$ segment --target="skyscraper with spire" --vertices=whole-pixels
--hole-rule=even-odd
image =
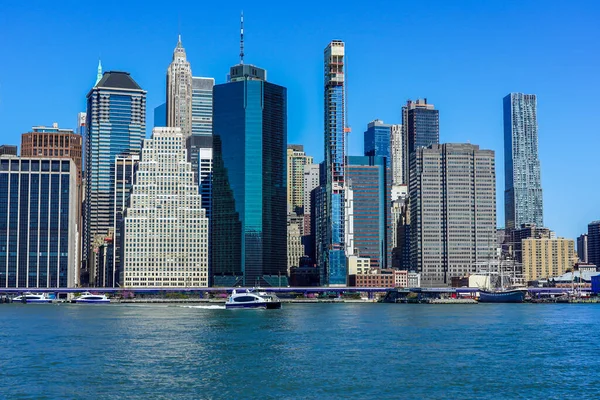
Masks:
[[[177,46],[174,50],[172,63],[169,65],[167,73],[167,94],[166,98],[167,120],[167,127],[180,127],[184,137],[190,136],[192,131],[192,73],[190,64],[187,60],[185,50],[182,45],[181,39],[181,35],[179,35]]]
[[[211,249],[212,277],[214,286],[282,286],[287,284],[286,158],[287,144],[287,89],[267,81],[265,70],[256,66],[243,63],[243,46],[241,45],[240,63],[230,68],[230,82],[214,85],[213,131],[214,149],[211,232]]]

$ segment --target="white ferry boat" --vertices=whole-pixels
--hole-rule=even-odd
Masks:
[[[30,303],[51,303],[52,300],[47,293],[34,293],[28,292],[13,298],[11,302]]]
[[[92,294],[88,292],[84,292],[78,297],[72,300],[72,302],[77,303],[83,303],[104,304],[109,304],[110,300],[103,294]]]
[[[234,289],[228,299],[225,305],[226,309],[281,309],[281,302],[276,297],[263,292],[256,294],[252,290],[248,289],[241,291]]]

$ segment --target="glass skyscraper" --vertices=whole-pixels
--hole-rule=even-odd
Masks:
[[[369,123],[367,129],[364,133],[364,156],[378,156],[385,157],[386,161],[386,165],[389,169],[391,165],[391,125],[386,124],[382,121],[377,119]]]
[[[530,95],[519,93],[511,93],[505,97],[503,102],[504,116],[505,196],[505,226],[509,229],[519,228],[525,224],[534,224],[539,227],[543,227],[543,204],[540,165],[538,149],[537,100],[535,95]]]
[[[131,77],[129,73],[123,72],[109,71],[104,73],[103,77],[90,91],[87,96],[86,175],[85,228],[85,242],[90,248],[82,255],[86,257],[93,248],[92,243],[97,235],[104,236],[114,229],[115,175],[115,161],[117,157],[132,154],[139,154],[146,129],[146,93]]]
[[[214,150],[212,218],[211,225],[212,273],[215,286],[256,285],[274,286],[287,283],[286,161],[287,133],[287,89],[266,81],[266,71],[251,65],[239,64],[230,69],[230,82],[214,86],[214,110],[213,114]]]
[[[74,162],[68,159],[26,158],[8,157],[0,157],[0,287],[15,288],[58,288],[75,287],[78,283],[79,258],[77,225],[78,221],[78,189],[77,185],[78,171]]]
[[[321,270],[321,284],[343,286],[347,284],[347,276],[346,209],[345,160],[345,138],[346,132],[345,113],[344,42],[335,39],[324,49],[324,159],[324,172],[321,176],[321,187],[314,190],[321,192],[315,194],[314,210],[322,215],[313,216],[315,222],[321,226],[315,226],[316,261]]]
[[[387,158],[379,156],[348,156],[347,177],[352,188],[354,208],[354,246],[360,257],[368,257],[371,261],[371,268],[391,268],[391,203],[390,199],[391,181],[390,170],[386,165]]]

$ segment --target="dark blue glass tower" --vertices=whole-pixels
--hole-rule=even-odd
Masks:
[[[368,124],[367,130],[364,133],[364,156],[376,156],[385,157],[386,161],[386,167],[390,168],[391,153],[390,155],[391,137],[391,125],[385,124],[380,120],[374,120]]]
[[[78,172],[73,160],[20,158],[8,158],[0,157],[0,287],[17,288],[56,288],[75,287],[78,281],[78,264],[76,247],[77,239],[77,180]]]
[[[214,86],[213,130],[214,134],[213,189],[211,232],[212,266],[213,286],[225,286],[241,284],[247,286],[287,284],[287,199],[286,176],[287,122],[287,94],[285,88],[266,81],[266,71],[251,65],[238,64],[230,69],[231,82]]]

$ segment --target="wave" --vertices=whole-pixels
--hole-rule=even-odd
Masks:
[[[181,306],[177,306],[183,308],[204,309],[225,309],[225,305],[183,305]]]

